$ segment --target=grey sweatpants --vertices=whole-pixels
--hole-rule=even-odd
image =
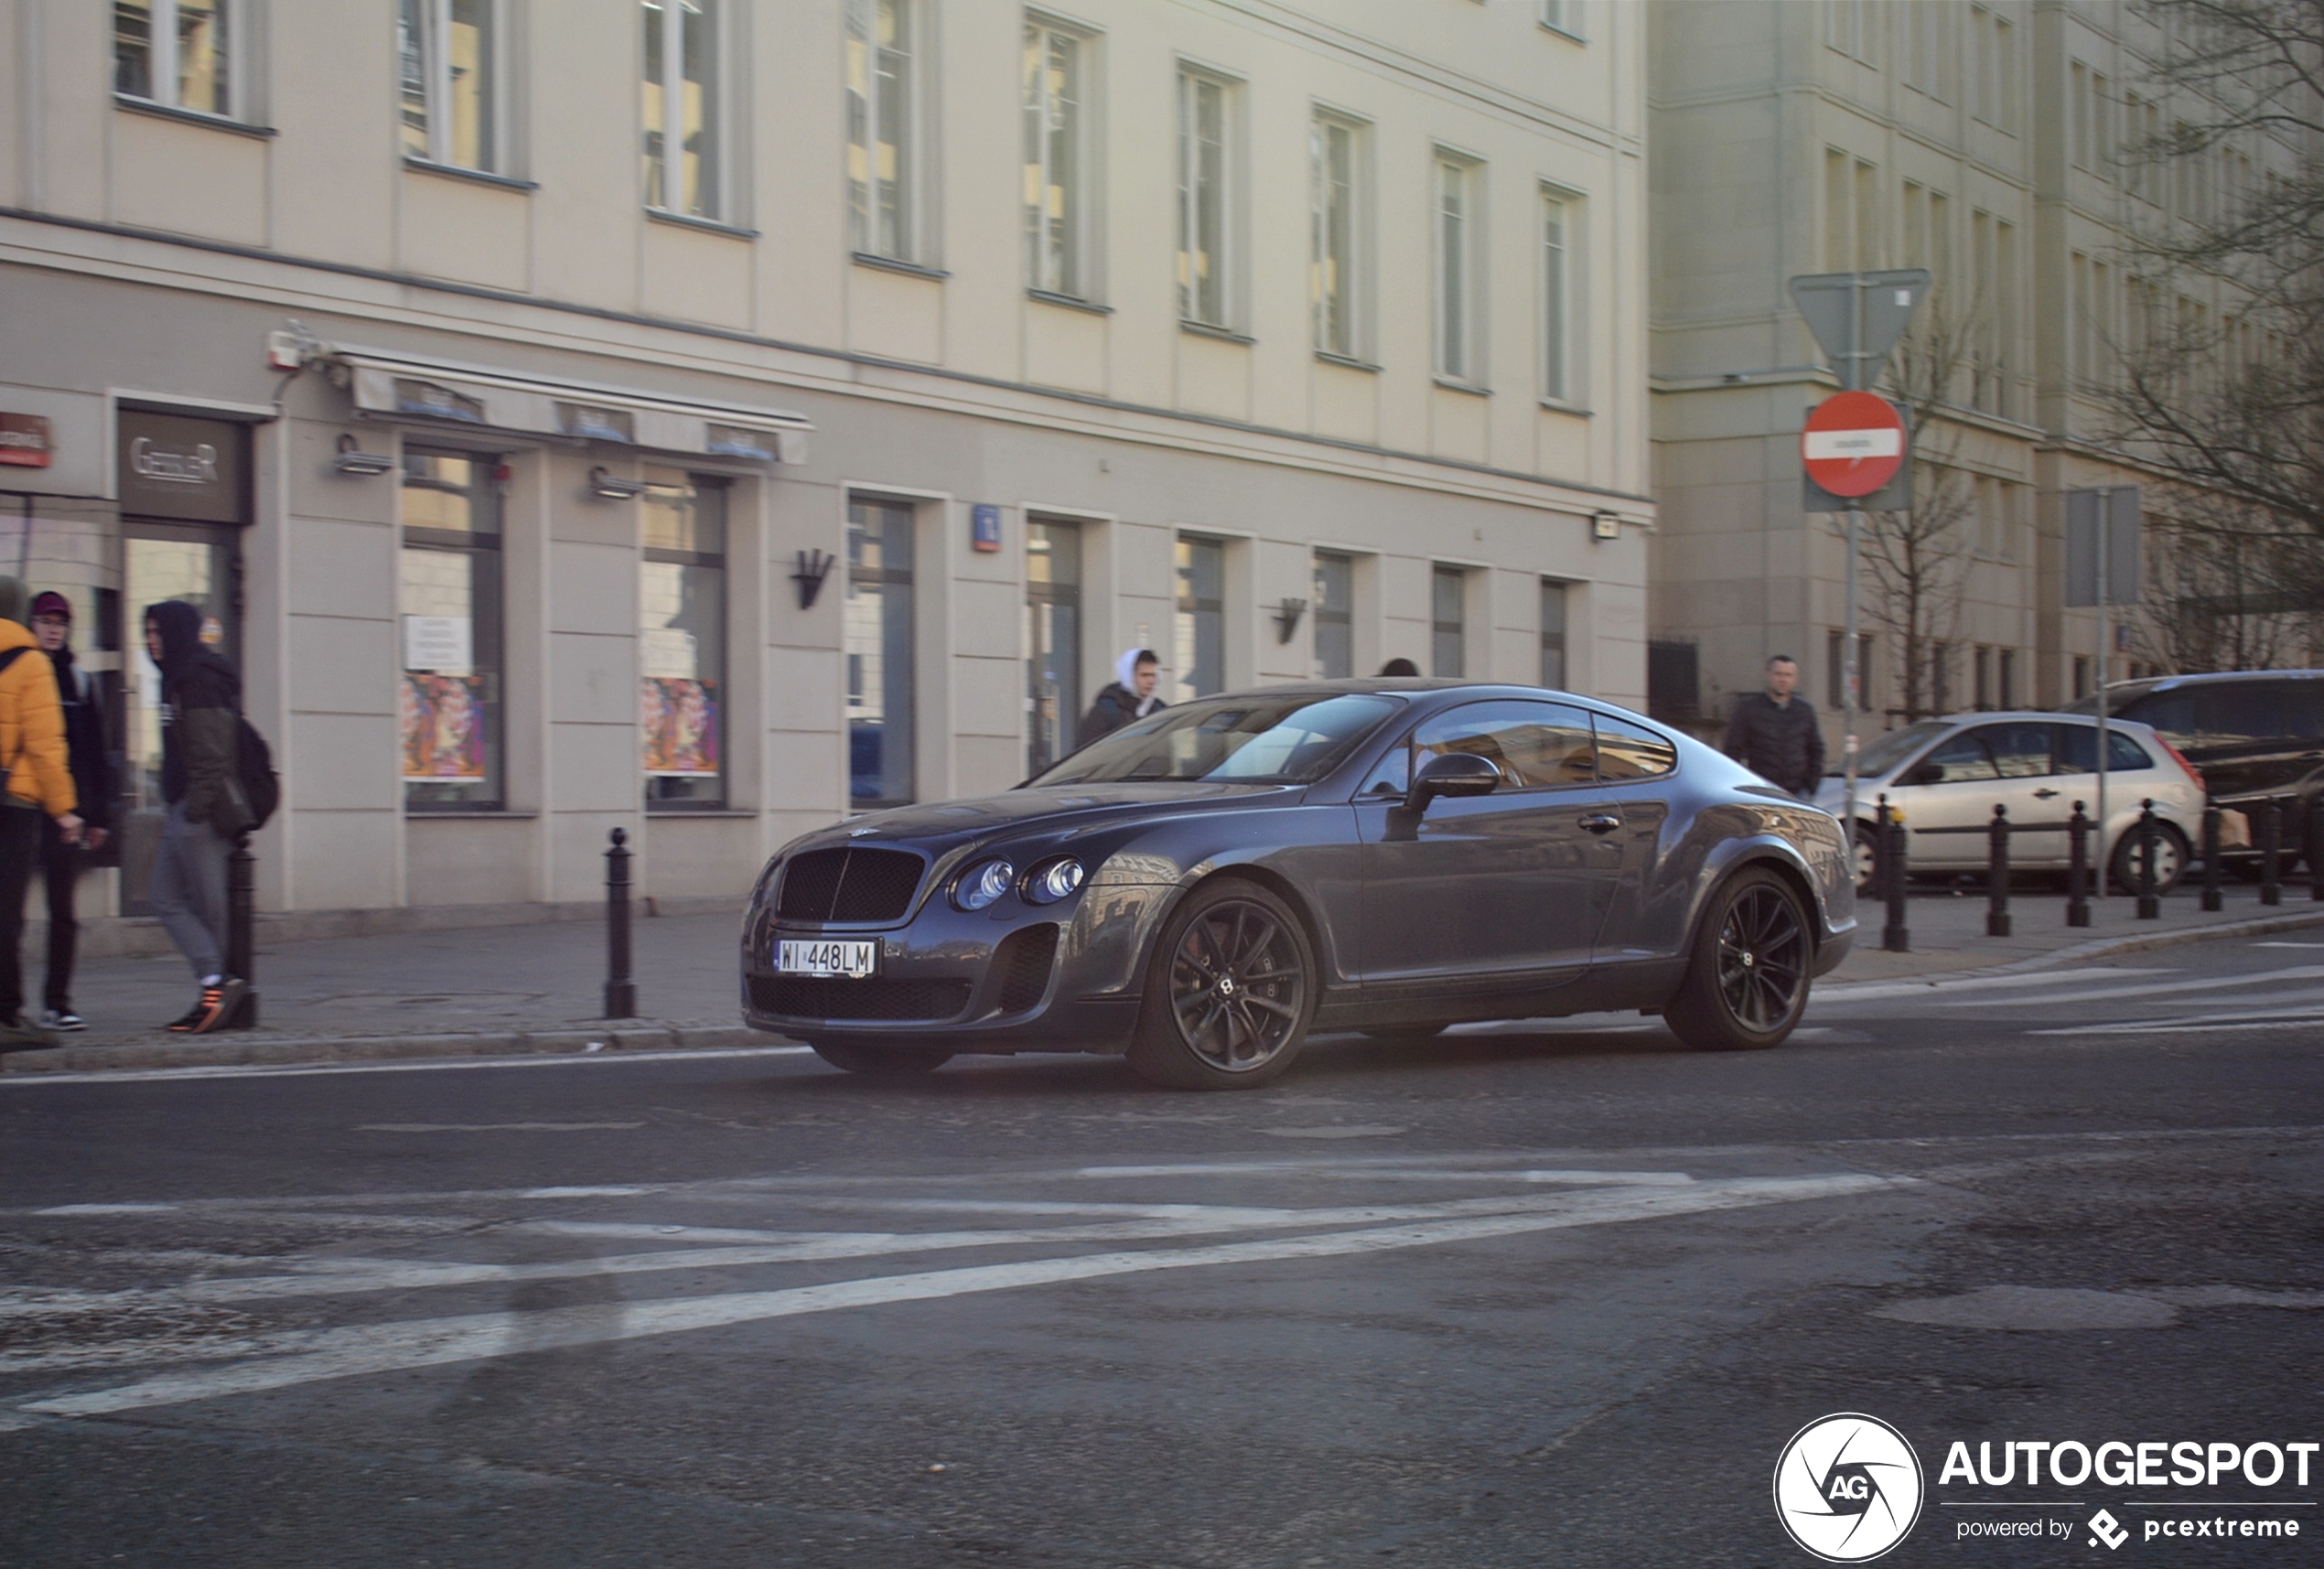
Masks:
[[[228,864],[234,845],[207,825],[188,820],[182,803],[170,804],[152,873],[149,899],[158,919],[191,964],[198,983],[224,971],[224,951],[228,940]]]

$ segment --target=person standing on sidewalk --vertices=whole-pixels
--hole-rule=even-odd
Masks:
[[[26,587],[16,577],[0,575],[0,768],[5,768],[5,790],[0,793],[0,1051],[54,1047],[54,1036],[24,1021],[21,947],[25,907],[32,873],[39,858],[44,815],[66,844],[78,844],[83,827],[67,756],[63,717],[54,668],[43,656],[28,626]]]
[[[1797,662],[1789,656],[1778,654],[1767,661],[1765,691],[1742,697],[1735,706],[1722,750],[1765,779],[1802,800],[1812,798],[1823,779],[1825,753],[1817,715],[1809,702],[1794,693],[1798,674]]]
[[[1076,747],[1085,747],[1166,705],[1155,693],[1158,679],[1158,659],[1152,650],[1135,648],[1124,650],[1115,666],[1116,680],[1101,690],[1078,726]]]
[[[52,819],[42,823],[40,860],[49,925],[40,1025],[50,1031],[80,1031],[85,1025],[71,1005],[71,985],[77,950],[76,891],[85,865],[83,852],[100,850],[108,838],[113,789],[102,713],[93,676],[78,667],[70,642],[72,612],[70,600],[60,593],[46,590],[31,601],[31,630],[55,669],[62,713],[69,766],[83,825],[81,844],[68,844]]]
[[[163,795],[167,810],[148,896],[156,914],[193,969],[199,989],[194,1006],[167,1027],[177,1033],[207,1034],[229,1024],[248,991],[246,979],[228,973],[228,862],[239,836],[255,822],[240,779],[240,680],[231,663],[201,640],[202,613],[191,603],[172,599],[151,605],[145,611],[145,649],[162,674]]]

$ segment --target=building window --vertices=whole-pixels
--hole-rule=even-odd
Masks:
[[[2075,656],[2072,661],[2072,698],[2078,701],[2090,695],[2092,689],[2092,659],[2088,656]]]
[[[1834,711],[1843,710],[1847,701],[1845,630],[1835,629],[1826,630],[1826,692],[1828,703]],[[1870,662],[1874,640],[1871,634],[1859,632],[1857,641],[1856,680],[1859,694],[1870,689]],[[1861,710],[1865,707],[1860,696],[1856,707]]]
[[[407,156],[465,168],[490,170],[499,167],[497,74],[499,68],[493,0],[400,0],[398,21],[403,151]]]
[[[1176,543],[1175,669],[1176,680],[1174,701],[1184,702],[1223,690],[1225,546],[1222,542],[1182,536]]]
[[[915,651],[913,577],[914,510],[908,504],[856,500],[849,505],[848,574],[844,627],[851,804],[856,811],[908,803],[914,799]]]
[[[1361,129],[1354,123],[1318,114],[1311,124],[1312,221],[1313,225],[1311,296],[1314,312],[1314,347],[1323,352],[1349,359],[1360,358],[1361,345],[1358,312],[1360,223],[1358,182]]]
[[[1352,614],[1354,563],[1348,555],[1318,552],[1314,558],[1313,614],[1313,642],[1314,673],[1320,679],[1338,679],[1351,676],[1354,671]]]
[[[1872,31],[1868,0],[1825,0],[1826,41],[1830,47],[1848,56],[1869,62]]]
[[[1080,619],[1081,573],[1081,530],[1075,523],[1030,519],[1027,524],[1026,645],[1028,655],[1028,774],[1038,774],[1075,749],[1075,736],[1084,707],[1081,698],[1082,646]]]
[[[1179,197],[1178,275],[1181,319],[1222,329],[1232,326],[1230,282],[1232,199],[1230,188],[1230,86],[1222,81],[1195,72],[1181,71],[1178,85],[1178,151]]]
[[[505,721],[501,661],[501,532],[498,457],[409,446],[404,449],[400,498],[401,732],[405,804],[408,811],[491,810],[504,805],[502,747]]]
[[[714,220],[721,216],[719,190],[723,177],[720,139],[715,0],[643,0],[642,144],[647,206]]]
[[[2017,696],[2017,650],[2006,648],[1997,650],[1996,670],[1996,705],[2005,710],[2016,707]]]
[[[1457,678],[1465,676],[1465,596],[1467,572],[1458,567],[1436,565],[1432,570],[1432,675]]]
[[[726,805],[724,721],[729,696],[724,680],[727,489],[723,481],[691,477],[681,471],[648,469],[648,489],[640,500],[640,705],[641,753],[647,808],[711,809]]]
[[[1952,0],[1910,0],[1900,33],[1907,57],[1905,73],[1906,84],[1940,102],[1950,102],[1949,23],[1953,13]]]
[[[1992,650],[1986,646],[1979,645],[1974,648],[1973,656],[1974,693],[1974,706],[1980,711],[1992,709]]]
[[[2011,22],[1984,6],[1971,9],[1974,72],[1972,103],[1974,116],[2004,133],[2016,132],[2017,70],[2015,27]]]
[[[226,117],[236,112],[233,48],[238,45],[233,0],[114,0],[114,91],[169,106]]]
[[[1540,583],[1540,636],[1541,685],[1555,690],[1565,690],[1569,685],[1567,668],[1569,585],[1562,581],[1544,579]]]
[[[1575,402],[1577,389],[1571,347],[1571,328],[1575,315],[1571,295],[1571,253],[1573,216],[1578,203],[1562,194],[1544,192],[1542,206],[1542,396],[1562,403]]]
[[[1942,715],[1951,712],[1953,705],[1952,673],[1952,647],[1948,642],[1939,641],[1931,643],[1930,657],[1930,701],[1931,713]]]
[[[1434,231],[1436,372],[1439,377],[1478,385],[1483,382],[1480,349],[1482,253],[1479,202],[1482,183],[1480,166],[1440,152],[1435,162]]]
[[[855,252],[899,260],[918,260],[923,252],[920,230],[924,54],[916,0],[849,0],[846,16],[845,81],[850,139],[848,154],[851,243]]]
[[[1581,18],[1582,0],[1542,0],[1540,18],[1542,25],[1578,41],[1584,38]]]
[[[1024,29],[1022,61],[1024,130],[1024,202],[1028,287],[1077,299],[1091,293],[1085,275],[1084,233],[1087,103],[1086,72],[1090,41],[1042,22],[1028,22]]]

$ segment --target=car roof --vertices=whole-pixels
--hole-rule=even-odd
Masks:
[[[1352,694],[1395,694],[1424,695],[1441,693],[1469,692],[1479,695],[1539,699],[1546,697],[1619,710],[1620,704],[1580,693],[1512,682],[1489,682],[1458,678],[1424,677],[1344,677],[1290,682],[1204,694],[1189,702],[1334,693]]]
[[[2324,668],[2196,672],[2146,678],[2138,681],[2110,683],[2106,689],[2109,695],[2142,696],[2154,692],[2172,690],[2181,686],[2197,686],[2233,682],[2266,681],[2303,681],[2324,680]]]
[[[2094,715],[2042,709],[2017,710],[1972,710],[1936,717],[1934,722],[1958,725],[1996,722],[2060,722],[2083,724],[2095,724]],[[2110,715],[2108,723],[2144,729],[2149,727],[2141,723]]]

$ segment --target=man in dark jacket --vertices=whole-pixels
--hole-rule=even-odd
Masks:
[[[31,630],[54,667],[62,713],[69,767],[78,800],[77,812],[84,824],[80,846],[68,843],[53,820],[43,820],[40,865],[46,887],[48,930],[42,1027],[74,1032],[86,1026],[71,1005],[71,983],[77,951],[76,889],[87,864],[81,852],[100,850],[108,839],[113,791],[103,717],[93,676],[78,667],[70,642],[72,619],[71,602],[61,593],[46,590],[31,601]]]
[[[1795,660],[1779,654],[1766,663],[1767,690],[1740,698],[1735,708],[1722,750],[1772,783],[1803,799],[1813,796],[1824,775],[1824,747],[1816,714],[1807,700],[1793,693],[1799,671]]]
[[[167,1027],[176,1032],[207,1034],[230,1023],[249,989],[245,979],[227,973],[224,954],[228,942],[228,862],[237,839],[254,821],[240,779],[240,682],[232,665],[202,640],[203,617],[196,605],[167,599],[147,607],[144,618],[147,652],[162,673],[163,796],[168,809],[147,896],[156,914],[193,968],[200,990],[192,1009]]]
[[[1124,651],[1116,661],[1116,679],[1099,693],[1077,731],[1076,747],[1084,747],[1167,705],[1154,693],[1158,679],[1158,659],[1152,650],[1133,648]]]

